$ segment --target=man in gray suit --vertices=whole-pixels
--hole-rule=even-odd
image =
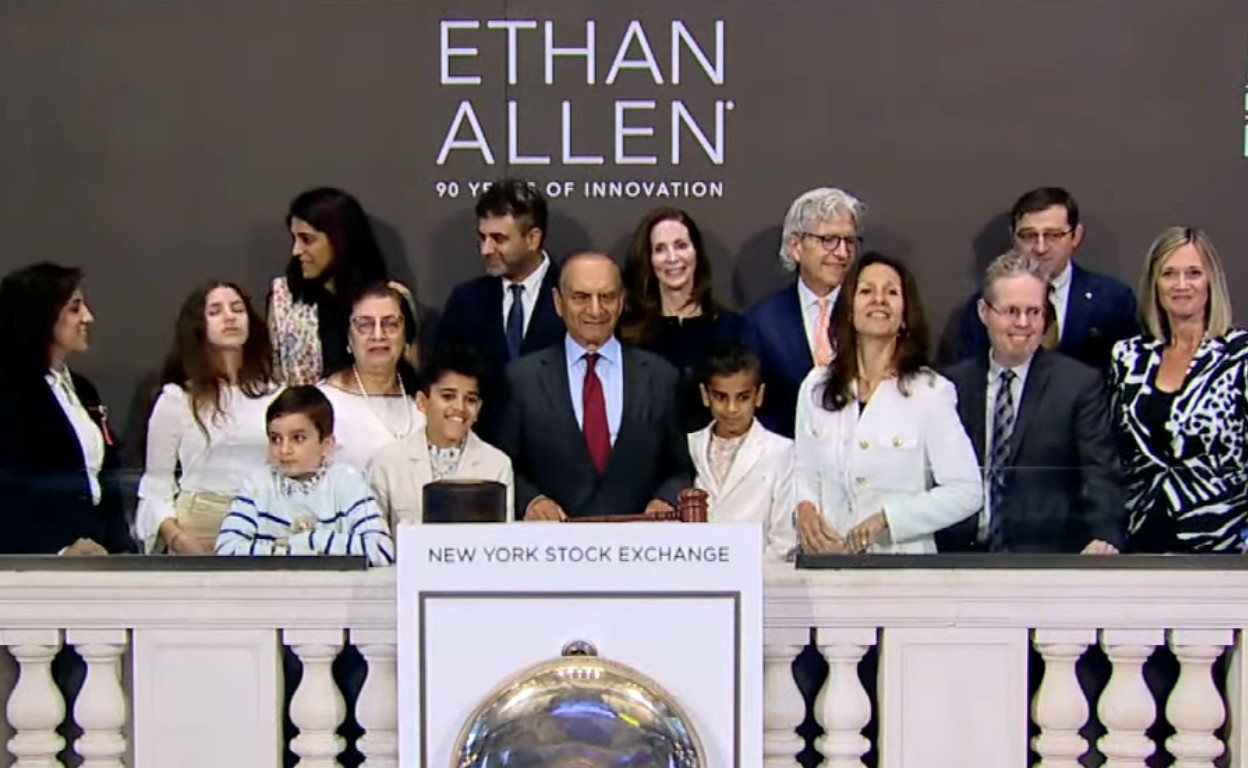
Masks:
[[[1046,303],[1046,276],[1040,265],[1027,254],[1012,251],[996,259],[988,268],[977,312],[989,334],[988,354],[969,359],[942,371],[957,387],[959,413],[985,471],[985,504],[980,514],[937,534],[939,551],[968,551],[1115,554],[1123,547],[1125,532],[1125,500],[1122,472],[1108,414],[1108,400],[1098,371],[1062,354],[1039,349],[1049,318]]]
[[[631,514],[674,510],[679,492],[693,485],[691,463],[677,408],[678,372],[659,357],[640,350],[623,348],[614,333],[624,305],[624,291],[618,266],[605,254],[589,252],[567,258],[554,294],[555,308],[568,329],[563,342],[513,361],[507,368],[508,395],[496,444],[511,457],[515,474],[515,504],[517,516],[529,520],[564,520],[570,517]]]

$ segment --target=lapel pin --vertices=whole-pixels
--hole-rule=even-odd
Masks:
[[[1085,292],[1085,299],[1090,300],[1091,300],[1093,296],[1091,292]]]

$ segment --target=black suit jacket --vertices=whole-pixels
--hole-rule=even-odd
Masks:
[[[1083,269],[1073,262],[1069,295],[1058,351],[1105,373],[1108,369],[1113,345],[1118,341],[1140,334],[1136,299],[1131,289],[1115,278]],[[977,294],[969,299],[963,310],[959,331],[950,362],[954,363],[986,355],[989,345],[987,332],[977,313],[977,303],[981,295]]]
[[[484,275],[455,286],[445,305],[438,329],[438,346],[457,344],[473,347],[482,356],[488,378],[482,382],[484,403],[474,430],[478,435],[490,442],[496,442],[496,434],[506,396],[504,370],[510,359],[502,313],[503,287],[501,278]],[[554,306],[553,291],[558,283],[560,268],[552,260],[542,282],[536,304],[521,346],[521,357],[562,341],[566,329]]]
[[[994,501],[992,515],[1001,515],[1006,551],[1041,553],[1078,553],[1093,539],[1105,540],[1122,550],[1125,537],[1125,495],[1122,470],[1109,422],[1107,394],[1098,371],[1063,355],[1038,351],[1032,361],[1023,388],[1014,430],[1010,440],[1007,479],[1001,504]],[[985,458],[988,360],[982,357],[960,363],[942,371],[957,387],[959,414],[982,466]],[[973,547],[978,515],[936,534],[939,551],[965,551]]]
[[[121,501],[118,454],[106,425],[106,411],[95,388],[85,378],[72,373],[73,383],[79,398],[105,436],[105,456],[99,479],[102,491],[100,504],[93,505],[83,454],[73,427],[43,376],[0,384],[0,521],[0,554],[55,554],[80,538],[90,538],[113,553],[135,551]]]
[[[626,347],[623,353],[623,404],[621,425],[604,474],[597,473],[573,409],[563,343],[524,357],[508,366],[507,377],[510,395],[504,409],[498,444],[511,458],[515,475],[516,518],[522,518],[529,503],[541,494],[558,503],[569,517],[642,513],[651,499],[662,499],[676,507],[678,492],[693,486],[693,472],[685,435],[681,430],[677,400],[679,373],[657,355]]]

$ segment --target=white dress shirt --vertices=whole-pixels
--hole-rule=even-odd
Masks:
[[[233,496],[247,476],[267,463],[267,434],[265,412],[278,390],[256,398],[248,397],[236,386],[224,388],[221,399],[222,412],[214,418],[210,412],[201,412],[202,428],[195,422],[190,401],[184,388],[166,383],[157,399],[148,422],[145,469],[139,485],[134,533],[149,552],[155,543],[162,521],[176,517],[176,497],[183,492],[210,493]]]
[[[541,263],[531,274],[519,283],[524,289],[521,293],[524,321],[523,329],[526,335],[536,306],[545,277],[551,263],[547,254],[543,250]],[[510,288],[514,283],[505,276],[498,278],[502,281],[503,289],[503,295],[501,319],[505,330],[508,316],[513,303],[513,295]]]
[[[820,297],[811,290],[799,276],[797,283],[797,288],[803,324],[813,360],[816,355],[816,340],[818,319],[820,312],[819,305]],[[833,309],[840,291],[840,285],[827,294],[829,324]]]
[[[991,469],[992,444],[994,425],[994,415],[996,400],[1001,383],[1001,374],[1007,369],[996,361],[990,353],[987,389],[984,443],[984,452],[982,464],[986,472]],[[1031,357],[1023,363],[1009,369],[1016,375],[1011,384],[1011,392],[1013,397],[1014,415],[1016,425],[1026,380],[1031,362]],[[978,535],[981,540],[986,539],[991,513],[991,485],[986,476],[984,486],[984,505],[978,518]]]
[[[1064,336],[1066,323],[1066,316],[1070,296],[1072,272],[1071,262],[1068,262],[1064,270],[1050,281],[1050,289],[1049,296],[1052,302],[1058,322],[1059,339]]]
[[[105,455],[105,444],[103,435],[81,402],[73,385],[69,370],[67,368],[60,371],[50,370],[45,379],[70,423],[74,431],[82,451],[92,497],[92,504],[97,505],[101,502],[102,493],[99,477]]]

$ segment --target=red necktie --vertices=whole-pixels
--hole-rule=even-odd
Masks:
[[[605,471],[611,448],[604,393],[601,381],[595,371],[596,364],[599,357],[598,353],[586,353],[586,371],[583,383],[583,431],[590,456],[600,474]]]

